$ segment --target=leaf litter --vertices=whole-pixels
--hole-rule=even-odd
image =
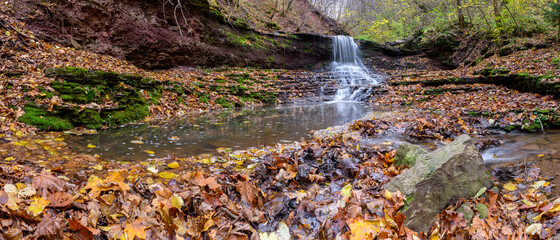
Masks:
[[[5,239],[303,239],[493,239],[552,238],[559,228],[558,217],[560,201],[547,197],[552,185],[540,176],[540,170],[531,163],[496,168],[491,172],[498,188],[482,191],[477,198],[460,200],[440,213],[436,225],[427,233],[417,233],[404,226],[405,217],[400,211],[405,204],[405,196],[397,192],[383,191],[383,185],[403,170],[392,165],[395,152],[390,143],[379,146],[362,141],[361,134],[372,136],[394,128],[418,139],[431,138],[446,142],[463,133],[480,134],[488,130],[479,124],[484,120],[504,127],[533,119],[534,112],[515,112],[521,109],[551,109],[558,112],[558,103],[550,98],[521,93],[489,85],[471,85],[466,91],[452,86],[460,95],[441,94],[425,100],[418,85],[390,87],[387,95],[375,99],[378,103],[393,106],[412,103],[414,108],[403,118],[372,119],[355,123],[352,130],[320,137],[305,142],[232,152],[224,151],[215,155],[202,155],[186,159],[171,156],[138,162],[103,161],[93,156],[70,152],[58,133],[37,133],[34,129],[18,122],[24,102],[23,86],[35,89],[24,94],[31,97],[39,85],[47,86],[53,80],[46,77],[36,66],[56,67],[74,66],[148,76],[159,80],[180,79],[196,82],[214,78],[211,74],[173,70],[159,73],[147,72],[116,59],[45,43],[32,37],[20,23],[2,14],[2,20],[27,35],[22,37],[15,31],[2,35],[2,42],[10,42],[12,51],[5,53],[13,59],[2,64],[1,84],[0,179],[0,231]],[[168,105],[152,106],[151,112],[155,116],[171,115],[181,111],[194,112],[213,106],[193,102],[190,108]],[[469,222],[459,208],[464,205],[476,211]],[[486,117],[469,117],[469,110],[492,113]],[[24,73],[21,77],[11,77],[4,73],[15,70]],[[513,95],[513,104],[504,100],[503,95]],[[243,69],[234,69],[235,74],[245,73]],[[3,2],[2,11],[9,11]]]

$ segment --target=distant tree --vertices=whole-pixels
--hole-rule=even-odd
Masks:
[[[560,3],[556,2],[557,3],[549,3],[548,8],[544,8],[544,15],[546,20],[553,24],[558,28],[557,31],[557,38],[560,39]]]

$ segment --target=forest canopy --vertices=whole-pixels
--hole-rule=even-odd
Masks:
[[[376,1],[368,0],[309,0],[313,5],[326,14],[344,25],[357,38],[381,42],[392,41],[410,36],[419,30],[443,32],[451,28],[461,28],[467,31],[484,31],[496,36],[507,35],[529,36],[535,33],[545,31],[554,26],[545,20],[544,14],[549,8],[549,1],[543,0],[380,0]]]

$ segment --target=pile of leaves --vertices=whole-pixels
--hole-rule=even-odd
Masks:
[[[402,195],[381,190],[381,186],[399,172],[392,164],[394,150],[380,150],[377,146],[358,145],[355,133],[307,142],[236,152],[223,152],[214,156],[204,155],[184,160],[173,156],[136,163],[102,162],[94,158],[71,154],[65,150],[64,143],[54,134],[50,139],[33,139],[3,144],[2,149],[10,147],[18,151],[0,152],[4,160],[0,168],[2,179],[0,194],[0,226],[4,238],[13,239],[24,237],[55,239],[91,239],[95,236],[106,238],[148,239],[156,238],[233,239],[270,239],[286,235],[298,238],[333,238],[340,235],[352,239],[360,239],[362,228],[368,236],[377,235],[395,238],[412,236],[412,232],[403,226],[403,216],[397,211],[404,204]],[[39,155],[52,157],[30,163],[26,160]]]
[[[492,172],[497,188],[483,192],[477,198],[462,200],[442,211],[435,226],[427,233],[417,233],[404,226],[405,217],[400,211],[405,204],[405,198],[402,194],[383,190],[383,185],[404,170],[392,165],[396,150],[392,147],[374,145],[362,140],[358,131],[343,131],[316,138],[311,141],[231,152],[224,149],[213,155],[202,155],[186,159],[173,156],[136,162],[102,161],[94,157],[70,152],[57,133],[0,145],[0,205],[0,229],[4,238],[86,239],[101,238],[152,239],[157,238],[200,239],[317,239],[368,239],[372,238],[407,239],[435,239],[462,236],[467,239],[482,239],[531,236],[537,238],[547,238],[556,235],[559,203],[545,197],[550,190],[550,183],[541,179],[537,168],[529,164],[498,168]],[[461,210],[470,206],[470,215]]]

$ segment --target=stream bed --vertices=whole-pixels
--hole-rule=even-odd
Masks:
[[[237,150],[276,144],[277,143],[289,143],[309,139],[312,135],[311,131],[345,124],[368,115],[372,110],[368,104],[361,102],[325,102],[321,103],[298,104],[279,106],[271,106],[249,109],[225,110],[218,113],[188,117],[157,125],[140,124],[130,125],[100,131],[96,134],[86,135],[68,135],[65,140],[71,148],[80,152],[99,155],[103,159],[109,159],[129,161],[143,160],[156,157],[164,157],[170,154],[174,154],[178,157],[187,157],[207,153],[214,153],[218,150],[225,149]]]

